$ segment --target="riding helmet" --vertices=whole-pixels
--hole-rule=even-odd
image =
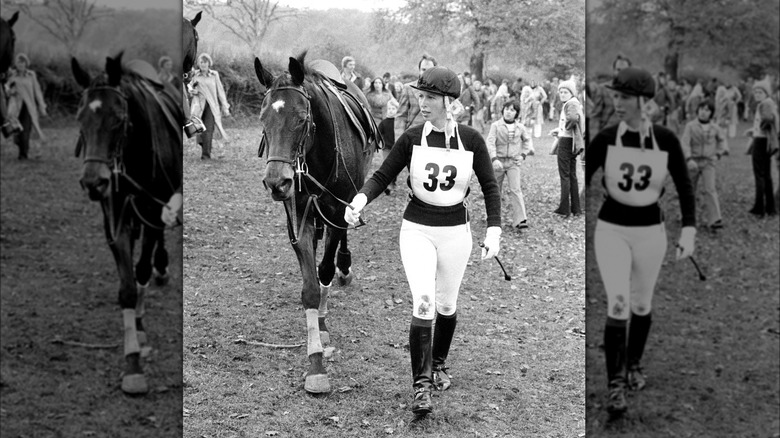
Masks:
[[[607,88],[624,93],[629,95],[646,97],[647,98],[653,98],[655,94],[655,82],[651,74],[645,70],[633,67],[627,67],[619,72],[613,80],[611,84],[606,85]]]
[[[411,84],[411,87],[418,90],[451,97],[456,99],[460,96],[461,86],[460,81],[456,73],[446,67],[436,66],[425,71],[419,79],[416,86]]]

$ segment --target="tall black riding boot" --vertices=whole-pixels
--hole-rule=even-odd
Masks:
[[[435,387],[440,390],[447,390],[451,385],[451,377],[447,371],[448,369],[445,364],[451,344],[457,321],[457,312],[447,316],[437,312],[434,331],[433,346],[433,382]]]
[[[626,320],[619,320],[608,317],[605,328],[604,337],[604,345],[608,380],[609,396],[607,404],[607,410],[611,413],[621,413],[627,411],[627,405],[625,397],[627,373],[626,364]]]
[[[432,412],[431,391],[432,383],[432,341],[431,336],[432,326],[432,321],[419,319],[413,316],[410,327],[409,338],[414,393],[414,400],[412,404],[412,412],[419,415],[427,414]]]
[[[646,380],[641,369],[640,363],[646,343],[652,321],[651,313],[644,315],[637,315],[632,312],[628,334],[627,356],[628,368],[628,388],[635,390],[642,390],[646,385]]]

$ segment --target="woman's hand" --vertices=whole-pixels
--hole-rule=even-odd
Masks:
[[[352,201],[345,209],[344,218],[347,223],[354,226],[359,222],[360,217],[360,213],[367,203],[367,199],[366,195],[362,193],[357,193]]]
[[[173,194],[167,204],[163,208],[161,216],[161,220],[168,226],[174,226],[177,220],[179,212],[182,206],[182,194],[178,192]]]
[[[499,252],[500,248],[500,238],[502,231],[500,227],[494,227],[488,227],[486,231],[486,235],[483,243],[481,260],[483,260],[497,256]]]
[[[680,237],[677,246],[676,260],[680,260],[692,256],[695,248],[694,239],[695,241],[696,228],[692,226],[686,226],[681,229]]]
[[[499,172],[503,170],[504,168],[502,164],[499,159],[494,159],[492,162],[493,169],[495,172]]]

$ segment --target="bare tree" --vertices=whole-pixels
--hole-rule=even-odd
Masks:
[[[111,10],[101,9],[95,9],[95,1],[83,0],[45,0],[40,7],[34,7],[24,2],[17,3],[20,10],[47,32],[63,43],[67,48],[70,54],[74,55],[86,28],[90,23],[112,15]]]
[[[195,0],[185,0],[186,6],[193,6],[202,8],[218,22],[223,25],[252,49],[253,53],[258,53],[258,48],[273,22],[300,15],[296,9],[279,8],[279,1],[265,0],[229,0],[225,3],[218,5],[211,1]]]

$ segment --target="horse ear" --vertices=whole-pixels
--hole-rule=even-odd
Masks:
[[[255,72],[258,79],[261,84],[267,88],[271,88],[270,87],[273,81],[273,77],[268,71],[263,68],[259,58],[256,57],[254,63]]]
[[[114,58],[106,57],[106,64],[105,69],[108,76],[108,82],[110,86],[116,86],[119,84],[122,74],[122,61],[123,52],[121,52]]]
[[[74,56],[71,60],[71,68],[77,83],[84,88],[88,88],[91,82],[91,79],[89,75],[80,65]]]
[[[304,80],[304,68],[296,58],[290,57],[289,60],[290,60],[289,64],[288,69],[290,73],[294,84],[299,86],[299,85],[303,84]]]
[[[13,27],[19,16],[19,11],[16,11],[8,21],[7,24],[8,22],[9,27]]]
[[[194,28],[197,25],[201,18],[202,11],[201,11],[196,14],[196,16],[191,20],[191,24]]]

